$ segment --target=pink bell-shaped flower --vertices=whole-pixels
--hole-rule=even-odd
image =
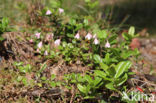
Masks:
[[[58,39],[54,41],[55,46],[59,46],[61,42],[61,41],[62,40]]]
[[[42,33],[36,33],[35,35],[38,40],[40,38],[40,34]]]
[[[42,48],[43,43],[41,41],[37,46],[39,49]]]
[[[46,15],[51,15],[53,13],[49,10],[47,10],[46,13]]]
[[[64,9],[60,8],[59,7],[59,12],[61,15],[64,11]]]
[[[95,45],[99,44],[99,41],[96,37],[93,42]]]
[[[110,48],[110,42],[109,44],[108,39],[105,45],[105,48]]]
[[[29,42],[32,43],[33,43],[33,39],[30,39]]]
[[[85,37],[85,39],[89,39],[88,40],[92,39],[92,37],[91,33],[88,33]]]
[[[80,39],[80,35],[81,34],[77,33],[74,38],[76,39]]]
[[[47,50],[46,52],[45,50],[44,55],[47,56],[48,54]]]
[[[40,50],[37,48],[36,52],[37,51],[39,54]]]

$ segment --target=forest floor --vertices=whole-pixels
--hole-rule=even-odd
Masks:
[[[144,68],[144,73],[145,73],[149,72],[150,68],[152,69],[153,68],[156,73],[156,38],[140,38],[139,40],[141,45],[140,46],[140,50],[141,54],[145,61],[145,65],[146,64]]]

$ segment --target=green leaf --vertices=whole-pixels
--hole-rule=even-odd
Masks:
[[[108,68],[106,72],[107,74],[108,76],[109,74],[109,77],[113,78],[116,73],[115,70],[115,68],[111,67],[109,69]]]
[[[110,63],[112,58],[110,60],[110,54],[108,52],[105,56],[104,61],[107,65],[108,64]]]
[[[49,1],[51,5],[53,8],[57,8],[61,6],[60,0],[51,0]]]
[[[90,8],[92,8],[92,9],[97,7],[99,3],[99,1],[97,0],[96,1],[90,4]]]
[[[74,19],[70,19],[70,22],[68,22],[72,25],[76,25],[76,20]]]
[[[23,77],[22,82],[25,86],[28,85],[27,78]]]
[[[100,65],[101,68],[106,71],[109,67],[105,64],[101,62]]]
[[[84,99],[94,99],[96,97],[94,96],[85,96]]]
[[[132,36],[133,37],[135,33],[135,27],[131,26],[129,29],[128,34]]]
[[[108,35],[107,30],[99,30],[97,33],[98,38],[102,39],[106,39]]]
[[[99,55],[95,54],[93,57],[94,59],[97,63],[101,63],[102,61],[101,57]]]
[[[105,72],[99,70],[95,70],[94,72],[97,76],[104,77],[102,76],[106,77],[107,76]]]
[[[115,44],[116,42],[117,44],[117,39],[116,41],[117,35],[115,34],[111,36],[108,40],[111,45]]]
[[[53,81],[51,82],[50,83],[51,87],[56,87],[56,83]]]
[[[89,75],[85,75],[85,77],[84,75],[85,81],[86,79],[89,84],[93,81],[91,77]]]
[[[137,73],[133,72],[128,72],[128,75],[135,75]]]
[[[124,51],[121,53],[121,57],[125,59],[126,59],[131,56],[135,54],[135,51]]]
[[[56,75],[54,74],[51,75],[51,80],[54,80],[56,77]]]
[[[18,83],[19,82],[24,78],[22,76],[18,76],[17,79]]]
[[[84,24],[86,25],[90,24],[89,23],[87,19],[84,19]]]
[[[23,62],[14,62],[13,64],[16,66],[20,66],[24,64]]]
[[[91,2],[91,0],[85,0],[86,3]]]
[[[104,100],[101,100],[100,103],[108,103]]]
[[[104,79],[105,80],[112,81],[112,79],[111,78],[107,78],[107,74],[105,72],[98,70],[96,70],[94,71],[95,75],[96,75]]]
[[[119,64],[115,67],[116,73],[114,77],[114,78],[118,78],[126,71],[131,67],[132,63],[129,61],[124,62],[126,61],[122,62],[118,63]]]
[[[76,31],[80,30],[83,26],[81,23],[79,24],[77,24],[76,27],[75,31]],[[87,24],[86,23],[86,25],[87,25]]]
[[[127,82],[128,76],[126,73],[121,79],[120,77],[118,82],[117,80],[117,86],[121,86],[126,80]]]
[[[80,92],[85,93],[83,94],[87,94],[87,90],[86,86],[81,86],[83,85],[79,84],[77,86]]]
[[[9,23],[9,22],[8,18],[5,18],[5,16],[2,20],[1,28],[2,26],[1,30],[2,28],[2,32],[5,32]]]
[[[77,81],[80,82],[84,82],[86,80],[80,75],[81,74],[77,75]]]
[[[17,68],[21,71],[19,72],[27,73],[29,71],[22,66],[20,66]]]
[[[42,78],[41,76],[41,80],[45,81],[47,79],[44,75]]]
[[[123,38],[128,41],[129,40],[133,39],[132,38],[131,35],[130,35],[126,33],[122,33]]]
[[[26,72],[30,72],[32,67],[31,66],[30,64],[26,64],[28,65],[24,66],[24,70],[25,69],[28,71]]]
[[[46,68],[47,66],[45,63],[41,65],[41,70],[40,68],[39,73],[43,72]]]
[[[3,41],[5,39],[2,37],[0,37],[0,41]]]
[[[67,33],[67,35],[69,38],[73,38],[74,37],[73,34]]]
[[[101,86],[102,84],[99,84],[102,81],[102,78],[99,78],[99,77],[95,77],[94,84],[95,87],[98,87]],[[99,84],[99,85],[98,85]]]
[[[105,85],[106,88],[112,90],[116,90],[113,85],[113,83],[109,83]]]

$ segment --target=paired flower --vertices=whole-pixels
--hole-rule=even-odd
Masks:
[[[110,42],[109,44],[108,39],[105,45],[105,48],[110,48]]]
[[[88,33],[85,37],[85,39],[91,40],[90,39],[94,38],[93,44],[97,45],[98,43],[99,45],[99,40],[97,38],[96,34],[93,35],[93,37],[91,33]]]
[[[49,10],[47,10],[46,15],[51,15],[53,13]]]
[[[85,37],[85,39],[89,39],[88,40],[92,39],[92,37],[91,33],[88,33]]]
[[[97,34],[95,34],[93,35],[94,41],[92,42],[96,45],[99,44],[99,40],[97,38]]]
[[[76,39],[80,39],[80,35],[81,34],[77,33],[74,38]]]
[[[60,8],[59,7],[59,12],[61,15],[64,11],[64,9]]]
[[[41,49],[43,44],[41,41],[37,46],[40,50]]]
[[[59,46],[61,42],[61,41],[62,40],[58,39],[54,41],[55,46]]]

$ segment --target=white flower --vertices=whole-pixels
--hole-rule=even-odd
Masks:
[[[47,10],[46,15],[51,15],[53,13],[49,10]]]
[[[74,38],[79,39],[80,39],[80,35],[81,34],[77,33]]]
[[[97,34],[94,34],[93,37],[95,40],[97,38]]]
[[[45,50],[44,55],[47,56],[48,54],[47,50],[46,52]]]
[[[61,42],[60,39],[58,39],[54,41],[55,46],[59,46]]]
[[[64,12],[64,9],[60,8],[59,7],[59,12],[60,14]]]
[[[90,40],[92,37],[91,33],[89,33],[85,36],[85,40],[86,39]]]
[[[109,44],[108,39],[105,45],[105,48],[110,48],[110,42]]]
[[[37,45],[39,49],[42,48],[42,42],[41,42]]]
[[[39,40],[40,36],[41,33],[36,33],[35,35]]]
[[[93,43],[96,45],[99,44],[99,40],[96,38],[95,38]]]

